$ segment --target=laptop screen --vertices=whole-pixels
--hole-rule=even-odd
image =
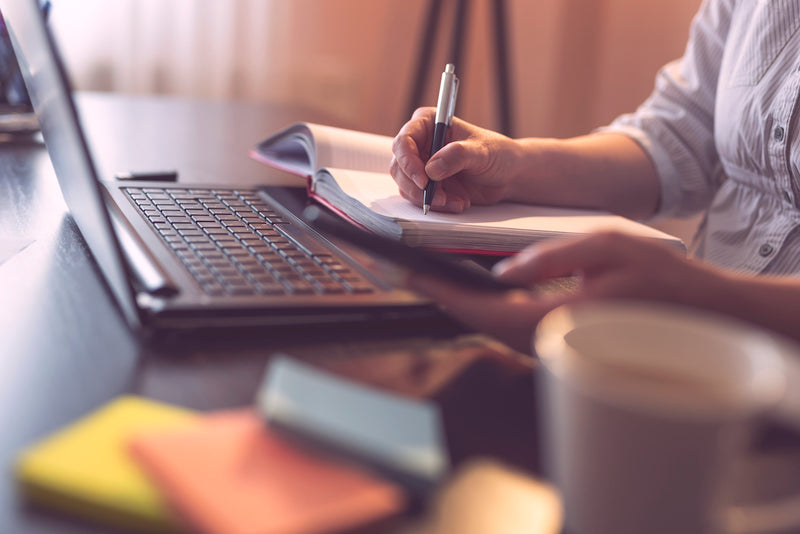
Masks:
[[[118,242],[112,229],[102,190],[79,121],[67,76],[52,35],[46,25],[37,0],[0,0],[0,8],[37,118],[65,201],[80,231],[92,252],[129,323],[136,328],[141,322]]]

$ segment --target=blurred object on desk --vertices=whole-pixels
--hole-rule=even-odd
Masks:
[[[22,78],[17,60],[9,38],[8,30],[4,22],[0,17],[0,142],[21,135],[30,135],[39,131],[38,123],[32,111],[31,103]],[[42,6],[43,16],[47,16],[50,4],[46,1]]]
[[[29,111],[23,111],[17,106],[13,106],[5,104],[0,104],[0,137],[0,141],[11,139],[21,136],[29,136],[39,132],[39,125],[33,113]]]
[[[491,457],[530,473],[539,474],[538,438],[536,433],[534,377],[537,365],[530,356],[519,353],[490,337],[480,334],[471,334],[436,342],[426,338],[403,346],[375,343],[372,348],[363,345],[342,345],[328,350],[325,359],[316,355],[301,355],[312,359],[317,367],[393,392],[413,397],[430,399],[440,408],[444,422],[446,440],[453,468],[475,457]],[[293,356],[300,356],[299,351],[293,351]]]
[[[307,454],[271,432],[254,410],[240,409],[226,412],[217,412],[199,419],[196,424],[174,431],[146,433],[135,438],[131,444],[133,454],[174,506],[194,527],[209,534],[246,534],[260,532],[278,534],[313,534],[332,532],[378,523],[403,511],[406,506],[406,496],[400,487],[375,477],[358,466],[331,460],[321,455]]]
[[[496,534],[556,534],[562,531],[563,514],[560,499],[553,486],[522,473],[496,461],[485,459],[477,459],[465,465],[438,494],[426,519],[419,527],[413,530],[414,534],[481,534],[490,532]]]
[[[800,373],[797,344],[758,327],[727,316],[681,306],[653,302],[597,301],[562,306],[545,315],[536,329],[534,345],[540,364],[538,405],[541,416],[542,455],[545,471],[564,497],[566,531],[623,534],[693,532],[777,533],[798,531],[800,520],[798,490],[786,495],[753,495],[753,501],[733,501],[739,481],[735,472],[751,461],[753,440],[766,425],[781,425],[800,432],[800,404],[796,395]],[[744,483],[751,488],[758,482],[751,480]],[[779,462],[793,459],[782,454]],[[785,474],[794,472],[790,464]]]
[[[143,431],[170,428],[187,424],[194,416],[187,410],[134,396],[123,396],[24,451],[17,461],[16,473],[20,489],[29,502],[73,516],[81,517],[91,521],[135,531],[160,532],[179,531],[179,525],[158,492],[128,455],[127,442],[132,435]]]
[[[277,354],[272,359],[256,400],[259,415],[269,424],[271,429],[304,446],[368,466],[379,474],[397,482],[415,494],[427,495],[447,476],[450,466],[438,407],[428,401],[407,398],[318,370],[287,355]]]

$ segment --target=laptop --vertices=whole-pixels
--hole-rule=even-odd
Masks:
[[[80,121],[62,59],[36,0],[0,0],[0,9],[67,206],[128,323],[134,328],[197,328],[209,326],[289,325],[352,322],[428,317],[437,313],[429,302],[413,294],[392,287],[297,217],[304,204],[304,194],[280,188],[255,189],[231,183],[192,186],[174,182],[104,182],[99,179]]]

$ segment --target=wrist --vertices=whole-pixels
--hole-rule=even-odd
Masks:
[[[684,262],[686,270],[679,278],[683,280],[676,288],[681,303],[689,306],[706,309],[711,311],[727,313],[735,307],[734,303],[739,295],[737,279],[733,274],[708,264],[689,259]]]
[[[554,156],[557,152],[558,141],[554,139],[528,138],[512,139],[506,150],[507,152],[503,157],[510,163],[505,172],[508,179],[504,199],[519,202],[546,203],[552,189],[546,185],[551,182]]]

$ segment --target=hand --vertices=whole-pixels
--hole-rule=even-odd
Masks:
[[[455,118],[447,133],[448,143],[432,157],[428,158],[431,145],[435,119],[435,108],[419,108],[413,115],[412,119],[404,125],[394,139],[393,154],[390,171],[399,188],[401,196],[417,205],[422,206],[423,192],[429,178],[440,182],[432,200],[431,209],[455,213],[462,212],[473,204],[492,204],[505,197],[509,191],[512,174],[511,170],[518,148],[514,140],[500,134],[480,128]]]
[[[441,278],[423,274],[414,273],[407,277],[405,285],[417,292],[425,295],[437,302],[443,311],[465,325],[491,335],[522,353],[530,353],[532,349],[531,340],[533,331],[541,318],[552,309],[564,302],[565,295],[540,295],[535,292],[523,289],[501,292],[469,290],[462,286],[453,284]]]
[[[500,278],[513,282],[533,284],[554,278],[578,274],[581,279],[581,287],[578,295],[582,299],[617,298],[631,298],[664,301],[706,307],[709,303],[703,303],[703,295],[721,275],[714,272],[712,268],[691,262],[669,245],[652,240],[616,232],[599,232],[578,237],[546,241],[523,250],[517,256],[496,264],[494,271]]]
[[[532,333],[539,321],[547,312],[563,304],[584,300],[606,298],[632,298],[675,302],[707,308],[714,308],[713,288],[718,288],[723,281],[722,276],[710,268],[688,261],[675,250],[659,242],[614,232],[603,232],[573,238],[553,239],[529,247],[516,256],[497,264],[494,271],[500,278],[530,286],[564,276],[577,275],[580,281],[576,292],[539,293],[522,289],[505,292],[488,292],[472,291],[432,276],[413,274],[406,282],[409,287],[432,298],[449,314],[466,325],[494,336],[517,350],[530,353]]]

